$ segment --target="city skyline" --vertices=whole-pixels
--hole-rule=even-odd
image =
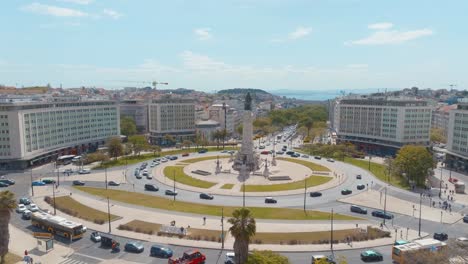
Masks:
[[[129,1],[71,0],[44,0],[40,1],[18,1],[2,3],[1,19],[4,41],[0,45],[0,84],[17,86],[42,85],[49,83],[55,87],[95,86],[113,89],[128,86],[145,86],[144,82],[158,81],[170,83],[160,88],[188,88],[205,91],[210,91],[236,87],[253,87],[269,91],[281,89],[308,90],[339,90],[418,87],[423,88],[449,88],[450,83],[463,90],[468,78],[462,72],[468,55],[462,51],[466,43],[463,8],[467,4],[461,1],[453,1],[450,5],[435,2],[425,6],[422,1],[394,1],[388,3],[369,1],[252,1],[244,0],[224,2],[204,1],[197,3],[178,1],[169,2],[141,1],[137,4]]]

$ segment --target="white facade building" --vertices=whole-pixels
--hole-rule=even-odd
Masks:
[[[449,124],[448,138],[447,143],[447,147],[446,164],[451,168],[457,171],[468,173],[468,103],[459,103],[457,109],[450,111]]]
[[[214,140],[213,139],[213,135],[216,131],[221,129],[220,124],[218,121],[212,120],[200,120],[196,122],[196,127],[197,133],[201,138],[210,141]]]
[[[120,136],[119,111],[117,103],[113,101],[80,101],[48,102],[17,102],[12,100],[0,104],[0,166],[7,168],[22,168],[55,160],[58,156],[68,154],[80,154],[84,152],[96,150],[100,145],[105,144],[106,139],[113,136]]]
[[[211,106],[210,106],[208,110],[209,115],[209,119],[211,119],[219,122],[220,124],[221,129],[222,129],[226,128],[227,132],[232,135],[235,133],[236,124],[236,120],[239,120],[236,116],[237,114],[236,110],[232,108],[228,105],[219,104],[215,104]]]

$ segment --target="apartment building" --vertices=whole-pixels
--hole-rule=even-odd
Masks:
[[[450,115],[450,111],[453,110],[457,109],[457,105],[456,104],[450,105],[444,104],[435,108],[432,115],[432,128],[437,128],[441,130],[442,133],[446,138],[448,135],[449,119]]]
[[[337,105],[339,113],[334,113],[334,116],[338,118],[339,122],[334,121],[337,125],[336,131],[339,141],[352,142],[361,150],[377,155],[394,155],[398,149],[404,145],[408,144],[429,145],[432,108],[426,101],[424,101],[401,98],[369,97],[371,98],[360,98],[342,99]]]
[[[195,137],[195,102],[191,99],[167,98],[163,98],[161,99],[155,99],[150,101],[148,114],[149,124],[149,130],[151,143],[165,146],[173,144],[170,140],[167,140],[167,135],[171,135],[179,144],[184,140],[189,140],[193,141]]]
[[[148,133],[148,104],[143,100],[123,100],[119,102],[120,112],[120,117],[127,116],[131,118],[135,121],[138,133]]]
[[[237,112],[235,109],[226,104],[213,104],[208,108],[209,118],[209,119],[214,120],[220,123],[220,125],[221,129],[222,129],[226,128],[227,132],[232,135],[235,133],[235,129],[238,124],[236,124],[237,118],[236,119]]]
[[[20,101],[9,99],[0,102],[0,167],[7,169],[19,169],[52,161],[59,156],[69,154],[79,154],[97,149],[101,145],[110,137],[120,135],[119,110],[117,103],[113,101],[56,101],[52,102]]]
[[[451,110],[449,116],[449,124],[447,146],[446,163],[448,167],[461,172],[468,173],[468,102],[458,103],[457,109]]]

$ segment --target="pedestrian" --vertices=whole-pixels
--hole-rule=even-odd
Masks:
[[[203,217],[203,225],[206,225],[206,217]]]
[[[30,257],[30,264],[33,264],[34,262],[32,257]]]
[[[403,238],[403,230],[401,228],[400,233],[400,238]]]
[[[26,249],[24,252],[25,257],[26,256],[28,255],[28,251]]]

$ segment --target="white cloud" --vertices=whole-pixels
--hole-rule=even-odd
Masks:
[[[294,40],[299,39],[305,37],[311,33],[312,32],[312,28],[308,27],[298,27],[295,31],[291,32],[288,36],[289,39]]]
[[[114,10],[110,9],[104,9],[103,11],[104,15],[105,15],[114,19],[118,19],[123,16],[122,14]]]
[[[390,31],[384,30],[379,30],[373,33],[369,36],[365,38],[348,42],[344,44],[365,45],[376,45],[395,44],[399,44],[416,39],[427,36],[433,35],[435,33],[429,29],[418,29],[420,30],[402,31],[394,30]]]
[[[194,33],[200,41],[201,40],[208,40],[212,38],[213,37],[211,33],[211,29],[209,28],[198,28],[193,30]]]
[[[393,24],[388,22],[383,22],[381,23],[377,23],[368,25],[369,30],[370,29],[381,30],[385,30],[389,29],[393,27]]]
[[[60,2],[65,2],[70,3],[83,5],[87,5],[93,2],[95,0],[57,0]]]
[[[67,8],[57,7],[58,6],[45,5],[38,3],[32,3],[30,4],[22,7],[22,10],[33,13],[38,14],[44,15],[48,15],[60,17],[83,17],[88,16],[88,14],[79,10]]]

